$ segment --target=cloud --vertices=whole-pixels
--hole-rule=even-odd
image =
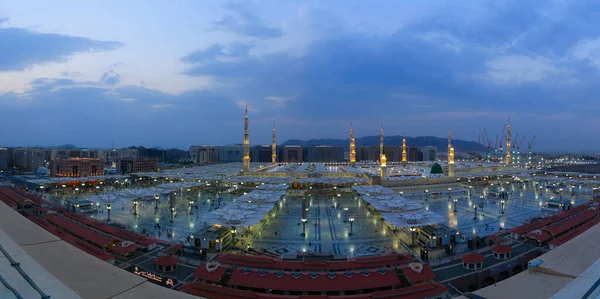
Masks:
[[[174,107],[174,105],[170,104],[153,104],[155,105],[151,105],[150,108],[155,109],[169,109]]]
[[[576,59],[587,61],[590,65],[596,68],[600,68],[600,37],[595,39],[585,39],[578,42],[572,49],[573,55]]]
[[[70,77],[74,78],[75,77],[79,77],[83,75],[83,73],[78,71],[74,72],[72,72],[64,71],[60,73],[60,75],[66,77]]]
[[[501,84],[519,84],[524,83],[537,82],[558,74],[567,72],[556,67],[550,62],[544,58],[536,57],[534,58],[522,55],[513,55],[511,56],[505,56],[494,58],[486,62],[488,69],[486,73],[487,78],[494,83]]]
[[[267,26],[263,20],[258,17],[251,11],[251,6],[247,3],[231,3],[225,6],[226,8],[234,13],[233,15],[227,15],[218,21],[212,23],[212,27],[211,30],[230,32],[238,35],[261,38],[275,38],[280,36],[284,33],[279,29],[274,27]]]
[[[104,73],[100,80],[102,82],[109,85],[115,85],[119,83],[120,81],[120,75],[112,70],[108,70],[110,71]]]
[[[86,38],[58,34],[44,33],[18,28],[0,28],[0,39],[2,42],[0,49],[0,72],[7,71],[21,71],[34,65],[52,62],[66,62],[72,54],[78,53],[108,51],[114,50],[123,46],[123,43],[112,41],[97,41]]]
[[[132,102],[137,100],[134,98],[122,98],[121,101],[128,102]]]
[[[188,67],[184,73],[190,76],[209,76],[226,86],[218,91],[235,98],[244,98],[263,115],[275,115],[308,121],[302,133],[309,137],[322,136],[340,128],[335,124],[359,123],[370,124],[376,135],[379,121],[389,124],[389,131],[431,134],[438,129],[441,136],[448,124],[456,127],[458,136],[477,136],[484,126],[501,128],[507,117],[514,118],[515,130],[531,136],[539,132],[551,130],[569,137],[578,130],[576,124],[558,124],[569,119],[555,113],[557,107],[572,115],[589,118],[600,112],[592,95],[597,94],[596,83],[600,74],[585,66],[592,55],[578,54],[579,59],[574,59],[573,48],[582,40],[586,40],[590,30],[576,19],[582,13],[584,20],[600,24],[572,2],[531,1],[524,3],[517,1],[489,2],[470,1],[466,4],[430,10],[424,17],[414,19],[391,34],[373,34],[369,32],[346,32],[318,39],[306,46],[301,55],[284,51],[257,54],[253,49],[233,59],[220,59],[210,56]],[[547,40],[546,36],[560,39],[565,28],[575,28],[583,35],[572,34],[560,40]],[[286,101],[284,95],[294,94],[294,101]],[[539,145],[557,146],[539,139]],[[398,119],[398,110],[405,116]],[[528,116],[534,110],[537,117]],[[581,140],[586,138],[578,133]]]
[[[201,62],[205,60],[210,60],[215,59],[221,57],[232,57],[234,58],[247,56],[249,51],[252,47],[252,44],[246,43],[230,43],[228,44],[216,44],[202,50],[198,50],[190,53],[183,57],[181,61],[188,63],[194,63]]]

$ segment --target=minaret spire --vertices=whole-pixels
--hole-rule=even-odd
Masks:
[[[356,156],[355,141],[354,132],[352,126],[352,122],[350,125],[350,146],[349,161],[351,166],[354,166],[356,162]]]
[[[250,168],[250,152],[249,131],[249,126],[248,109],[247,104],[245,110],[244,132],[244,142],[243,147],[244,151],[243,164],[243,171],[245,172],[249,172]]]
[[[381,122],[380,137],[380,164],[381,162],[381,158],[383,154],[384,150],[384,133],[382,124]]]
[[[407,162],[407,149],[406,140],[406,136],[405,132],[403,137],[402,152],[402,165],[405,166],[406,166]]]
[[[508,118],[507,132],[506,141],[506,161],[505,161],[507,166],[511,164],[511,133],[510,118]]]
[[[276,147],[276,133],[275,124],[273,124],[272,135],[272,163],[273,165],[276,164],[277,160]]]
[[[451,132],[449,127],[448,134],[448,176],[450,177],[454,177],[455,167],[454,152],[454,148],[452,145]]]

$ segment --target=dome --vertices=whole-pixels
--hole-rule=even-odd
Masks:
[[[443,174],[443,170],[439,163],[434,163],[431,169],[430,173],[433,174]]]

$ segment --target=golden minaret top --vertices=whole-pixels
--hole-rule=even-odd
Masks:
[[[272,164],[276,164],[277,157],[276,150],[276,133],[275,124],[273,124],[272,135]]]
[[[402,148],[402,161],[403,165],[406,165],[407,161],[407,149],[405,133],[404,134]]]
[[[351,123],[350,128],[350,151],[349,155],[350,165],[353,166],[355,165],[356,161],[356,154],[355,143],[354,132]]]
[[[245,110],[244,132],[244,141],[243,148],[244,152],[243,163],[243,171],[245,172],[249,172],[250,168],[250,153],[249,132],[249,126],[248,109],[247,104]]]
[[[382,125],[381,124],[380,135],[380,163],[382,163],[382,157],[384,153],[384,133]]]
[[[511,163],[511,133],[510,118],[508,118],[507,132],[506,143],[506,165],[510,165]]]

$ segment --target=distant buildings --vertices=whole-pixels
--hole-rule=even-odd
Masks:
[[[4,171],[9,169],[11,160],[10,157],[10,152],[8,148],[0,148],[0,170]]]
[[[423,156],[423,151],[418,147],[412,146],[408,146],[407,149],[407,160],[410,161],[422,161],[424,160]]]
[[[54,177],[84,177],[100,175],[104,175],[103,161],[98,158],[59,158],[50,160],[50,175]]]
[[[360,146],[357,151],[357,161],[379,161],[380,149],[378,145],[373,145],[369,146]],[[384,145],[384,150],[383,152],[386,156],[387,162],[402,162],[402,147],[398,145]],[[408,146],[407,153],[407,161],[423,161],[423,155],[420,148],[412,146]]]
[[[302,146],[296,145],[288,145],[283,147],[279,147],[279,152],[278,159],[279,157],[279,162],[302,162],[303,160],[303,150]]]
[[[197,164],[212,163],[216,163],[220,162],[220,148],[216,146],[191,146],[189,150],[190,150],[190,156],[193,163]]]
[[[158,170],[158,158],[138,158],[136,159],[122,159],[117,162],[117,172],[123,175],[131,173],[144,172],[154,172]]]
[[[344,148],[345,147],[341,146],[317,145],[304,148],[304,162],[344,162]]]
[[[437,161],[437,147],[433,146],[426,146],[421,149],[421,150],[423,154],[423,161]]]
[[[24,171],[36,171],[40,167],[44,167],[49,159],[50,161],[50,151],[46,149],[34,148],[14,148],[12,154],[13,167],[19,170]]]
[[[241,144],[231,144],[233,145],[229,145],[220,147],[220,162],[224,163],[235,162],[241,162],[243,158],[243,145]]]
[[[271,145],[256,145],[252,147],[251,148],[250,153],[251,161],[256,162],[271,162],[272,160],[272,149]]]

